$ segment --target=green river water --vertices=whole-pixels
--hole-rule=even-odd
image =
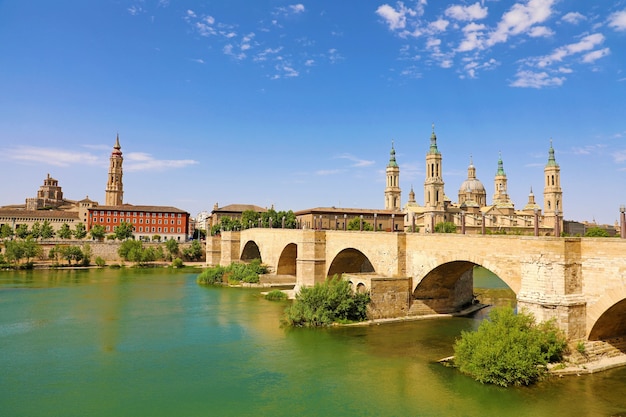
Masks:
[[[195,284],[196,273],[163,269],[0,272],[0,417],[77,416],[527,416],[626,416],[626,367],[581,377],[552,378],[531,387],[505,389],[478,383],[452,369],[436,364],[436,360],[452,354],[452,344],[461,331],[476,328],[479,318],[438,319],[361,327],[286,330],[280,327],[280,318],[286,304],[266,301],[260,295],[261,290],[205,287]]]

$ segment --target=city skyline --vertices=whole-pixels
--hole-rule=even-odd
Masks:
[[[48,173],[58,180],[66,198],[77,200],[87,197],[103,204],[109,158],[118,133],[124,160],[124,203],[174,206],[194,214],[221,205],[241,203],[294,211],[313,207],[384,208],[385,169],[393,141],[400,173],[403,206],[413,186],[418,204],[423,204],[424,165],[433,122],[442,156],[446,195],[454,202],[471,158],[491,204],[494,191],[493,180],[501,154],[508,180],[508,192],[518,210],[526,204],[531,186],[538,203],[543,206],[543,173],[551,140],[561,169],[564,219],[613,224],[626,200],[622,185],[626,177],[626,84],[624,42],[626,38],[626,1],[617,0],[598,6],[582,1],[531,0],[514,2],[486,1],[428,2],[424,0],[397,2],[348,0],[343,2],[228,1],[218,2],[147,0],[88,3],[72,1],[48,2],[42,1],[0,3],[0,114],[0,174],[5,179],[0,196],[0,205],[20,204],[34,195]]]

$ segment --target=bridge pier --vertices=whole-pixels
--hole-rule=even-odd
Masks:
[[[296,292],[300,288],[314,286],[315,283],[322,282],[326,279],[326,233],[323,231],[307,230],[301,230],[301,239],[298,243],[298,250],[296,262]]]
[[[587,334],[586,323],[586,307],[587,303],[583,293],[581,250],[581,238],[566,238],[564,239],[554,239],[542,242],[543,247],[539,247],[539,252],[532,255],[521,263],[522,273],[522,286],[517,298],[519,311],[523,309],[533,314],[538,322],[554,319],[558,327],[562,329],[569,340],[584,340]]]

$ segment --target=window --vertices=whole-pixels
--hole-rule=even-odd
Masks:
[[[143,224],[143,220],[141,217],[139,220],[140,225],[141,224]]]
[[[116,216],[118,215],[118,212],[117,211],[113,211],[113,215]]]
[[[162,217],[162,213],[158,213],[158,217]]]
[[[181,232],[181,228],[178,228],[177,232],[180,233]]]
[[[155,232],[155,227],[152,227],[152,232]]]
[[[140,215],[138,216],[143,217],[144,213],[142,212],[138,214]]]
[[[167,218],[169,214],[167,213],[165,213],[164,216],[165,217]]]
[[[158,224],[162,224],[162,220],[160,218],[158,221]]]
[[[117,223],[117,218],[114,218],[113,221],[115,223]]]
[[[111,211],[107,211],[107,215],[110,216],[111,215]]]
[[[139,229],[140,232],[143,232],[143,226],[140,226]]]
[[[100,218],[100,222],[103,223],[104,222],[104,218]]]

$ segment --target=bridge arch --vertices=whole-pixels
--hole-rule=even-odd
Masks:
[[[291,243],[286,245],[280,254],[276,271],[277,275],[296,275],[297,255],[297,246],[295,243]]]
[[[260,251],[259,247],[255,241],[251,240],[246,242],[241,253],[240,260],[243,261],[251,261],[255,259],[259,259],[263,262]]]
[[[333,259],[328,270],[327,276],[340,275],[344,273],[375,273],[375,270],[370,260],[364,253],[357,249],[351,248],[347,248],[340,251]]]
[[[604,340],[622,336],[626,336],[626,288],[623,288],[610,290],[591,307],[588,308],[587,315],[587,328],[589,329],[588,340]]]

